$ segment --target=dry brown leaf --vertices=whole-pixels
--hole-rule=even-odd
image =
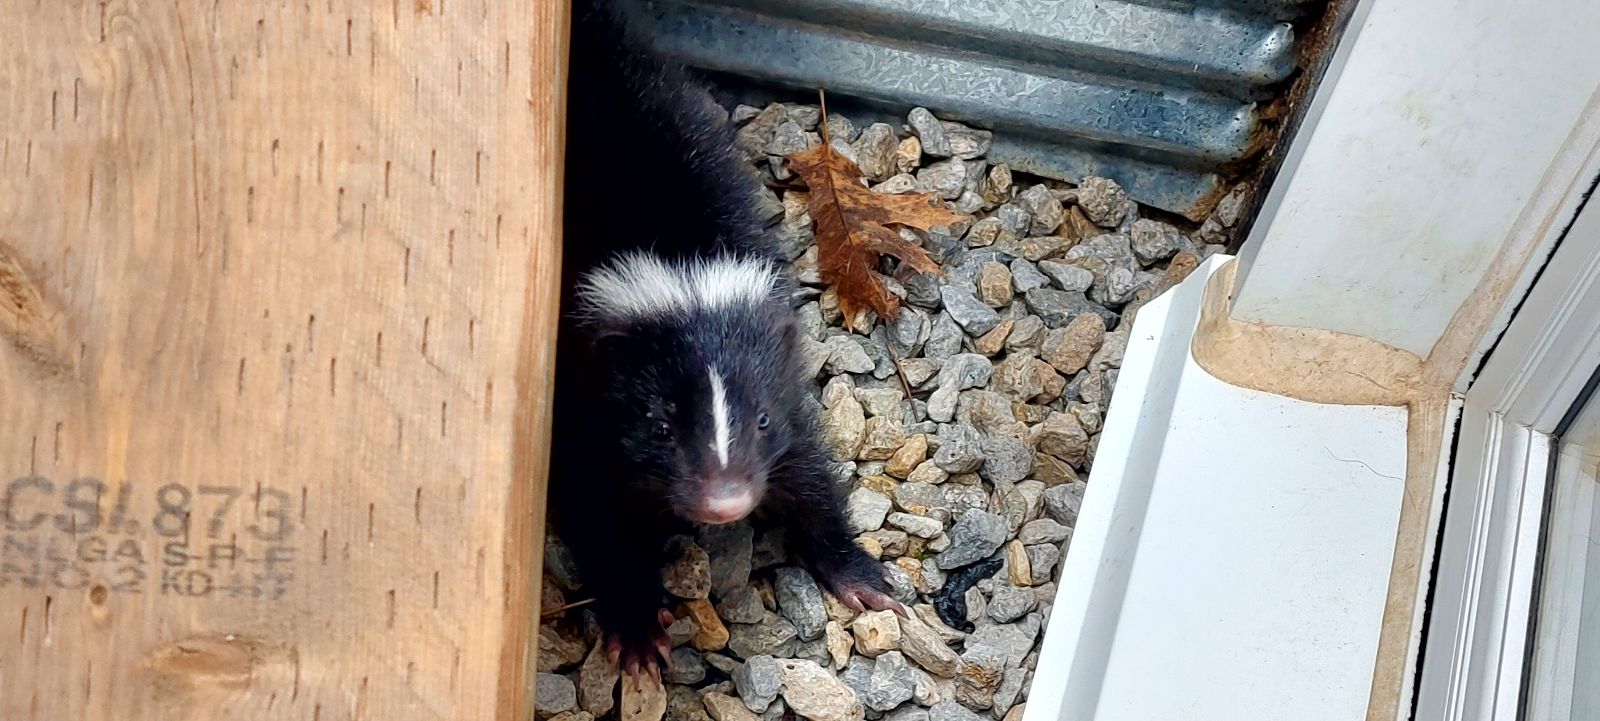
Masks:
[[[937,205],[933,194],[887,194],[871,192],[861,181],[863,174],[852,161],[835,151],[825,136],[821,144],[788,156],[789,168],[800,175],[810,189],[809,211],[816,226],[821,277],[835,288],[847,326],[863,306],[870,307],[883,317],[893,319],[898,311],[898,300],[887,292],[876,271],[881,254],[889,254],[921,272],[939,273],[939,267],[918,244],[904,240],[892,226],[904,226],[924,230],[955,223],[966,216]]]

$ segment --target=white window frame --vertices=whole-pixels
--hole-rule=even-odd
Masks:
[[[1588,202],[1600,177],[1600,154],[1591,153],[1576,184],[1561,201],[1560,223],[1549,230],[1554,251],[1465,395],[1434,574],[1413,719],[1420,721],[1516,721],[1538,717],[1523,714],[1525,682],[1529,668],[1538,576],[1557,425],[1579,399],[1600,362],[1600,201]]]

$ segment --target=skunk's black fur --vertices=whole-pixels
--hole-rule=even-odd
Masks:
[[[627,670],[653,666],[665,643],[658,612],[668,602],[658,577],[667,538],[686,527],[683,519],[697,489],[694,459],[706,453],[709,363],[726,375],[726,398],[740,415],[739,442],[731,464],[763,488],[757,514],[784,527],[788,549],[838,598],[857,607],[894,608],[881,568],[860,550],[849,535],[825,456],[818,446],[814,412],[805,404],[794,354],[796,329],[783,277],[765,302],[685,315],[671,315],[619,324],[583,316],[579,288],[588,274],[625,252],[650,252],[674,263],[732,256],[782,263],[757,211],[758,181],[733,144],[733,129],[697,77],[641,48],[606,0],[579,0],[574,7],[568,104],[562,329],[559,340],[552,492],[557,531],[574,553],[610,647]]]

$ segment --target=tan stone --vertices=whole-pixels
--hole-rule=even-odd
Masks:
[[[729,632],[718,616],[709,600],[697,599],[686,602],[680,606],[680,615],[688,615],[697,623],[699,630],[689,643],[696,649],[702,651],[716,651],[725,647],[729,638]]]
[[[866,657],[876,657],[880,654],[900,648],[901,638],[900,627],[895,613],[891,611],[874,611],[861,614],[856,618],[851,627],[857,651]]]
[[[1016,325],[1014,320],[1007,319],[1002,321],[992,329],[974,341],[973,347],[976,352],[987,357],[992,357],[1000,352],[1004,348],[1005,342]]]
[[[922,434],[914,434],[906,439],[905,443],[886,462],[885,470],[887,474],[895,478],[904,479],[920,464],[927,459],[928,443],[926,435]],[[891,491],[883,490],[886,494]]]
[[[1025,546],[1018,540],[1013,539],[1005,546],[1005,554],[1011,582],[1015,586],[1025,588],[1032,585],[1032,574],[1030,560],[1027,555]]]
[[[646,674],[641,673],[636,677],[626,677],[622,679],[621,707],[619,713],[620,721],[660,721],[665,714],[667,706],[667,692],[658,680]]]

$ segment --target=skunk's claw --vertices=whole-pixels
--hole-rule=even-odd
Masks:
[[[642,672],[660,683],[662,668],[670,668],[671,644],[664,627],[673,621],[671,613],[661,608],[655,618],[625,631],[607,632],[605,636],[606,652],[614,668],[638,681]]]

